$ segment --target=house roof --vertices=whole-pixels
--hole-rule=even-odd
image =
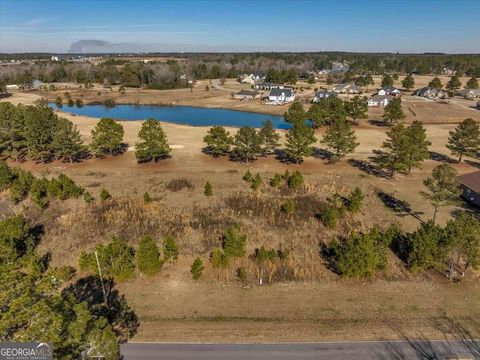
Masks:
[[[260,86],[270,87],[273,86],[282,86],[281,84],[269,82],[261,82],[257,84]]]
[[[375,102],[380,102],[386,99],[389,101],[393,100],[392,99],[392,97],[388,95],[376,95],[372,96],[373,97],[368,100],[371,100]]]
[[[400,90],[392,86],[384,86],[386,87],[382,87],[381,90],[383,90],[387,92],[399,91]]]
[[[315,94],[315,96],[319,96],[321,95],[325,96],[326,95],[332,96],[336,96],[338,95],[334,92],[332,91],[320,90],[322,91],[317,91]]]
[[[269,96],[282,96],[282,94],[287,97],[291,97],[293,94],[293,90],[291,89],[271,89]]]
[[[457,178],[460,183],[476,193],[480,193],[480,171],[476,171],[476,172],[465,174],[457,177]]]
[[[240,95],[253,96],[257,95],[259,92],[252,90],[240,90],[240,91],[236,93],[236,95]]]

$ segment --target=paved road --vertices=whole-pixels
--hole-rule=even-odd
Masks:
[[[480,339],[472,343],[462,343],[458,341],[416,341],[340,342],[306,343],[254,344],[202,344],[180,343],[131,343],[122,345],[121,350],[125,360],[150,360],[154,359],[167,360],[245,360],[249,359],[256,360],[313,360],[332,359],[336,360],[399,359],[480,359]]]

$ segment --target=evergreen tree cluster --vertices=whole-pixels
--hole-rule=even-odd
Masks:
[[[59,117],[47,105],[29,106],[20,105],[15,106],[8,102],[0,103],[0,154],[10,157],[17,160],[26,158],[42,162],[46,162],[55,159],[61,159],[71,162],[79,161],[88,155],[87,149],[84,145],[79,132],[75,125],[65,118]]]
[[[24,200],[29,196],[32,201],[42,209],[48,206],[49,199],[54,198],[65,200],[71,198],[78,198],[84,193],[84,189],[76,185],[74,181],[64,174],[60,174],[57,178],[53,178],[49,180],[45,178],[36,178],[29,172],[16,168],[9,167],[5,162],[0,161],[0,190],[9,190],[10,199],[16,204]]]
[[[211,252],[210,257],[210,261],[211,265],[215,268],[222,268],[224,269],[228,267],[231,259],[245,256],[246,252],[246,243],[247,239],[246,235],[242,234],[239,225],[232,225],[224,231],[222,238],[222,246],[216,248]]]

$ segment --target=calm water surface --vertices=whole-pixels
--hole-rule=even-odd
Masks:
[[[97,118],[108,117],[120,120],[143,120],[149,118],[153,118],[161,121],[192,126],[210,126],[219,125],[237,127],[246,126],[257,127],[261,127],[263,122],[268,119],[272,120],[273,127],[277,129],[288,129],[291,125],[285,122],[283,116],[254,113],[223,109],[201,108],[185,106],[173,106],[129,105],[119,104],[112,108],[108,108],[102,105],[85,105],[81,107],[63,105],[61,109],[66,112]],[[56,104],[52,103],[48,105],[53,108],[58,108]]]

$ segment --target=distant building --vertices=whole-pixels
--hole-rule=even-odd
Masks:
[[[414,95],[431,99],[444,98],[445,98],[446,94],[443,90],[437,88],[429,87],[425,87],[420,89],[419,89],[414,92]]]
[[[253,75],[242,75],[239,80],[241,84],[242,83],[254,85],[255,83],[255,79],[251,76]]]
[[[38,80],[34,80],[31,85],[30,87],[33,89],[37,89],[36,90],[41,88],[44,84],[42,81]]]
[[[318,91],[317,93],[316,91],[314,98],[313,97],[313,102],[317,102],[324,98],[336,97],[337,95],[338,94],[332,91]]]
[[[401,91],[398,89],[394,87],[388,86],[384,87],[382,87],[378,92],[377,94],[380,95],[389,95],[395,97],[400,97],[401,95]]]
[[[344,94],[358,94],[362,92],[362,91],[361,87],[351,83],[346,83],[348,84],[342,84],[336,85],[333,89],[334,92]]]
[[[285,86],[280,84],[269,82],[259,82],[261,83],[257,83],[255,86],[256,89],[268,90],[275,89],[283,89],[284,87]]]
[[[266,77],[265,74],[259,73],[253,73],[249,75],[251,76],[249,77],[252,77],[255,81],[256,82],[262,82],[264,81]]]
[[[475,98],[480,97],[480,89],[463,89],[458,91],[457,90],[457,95],[466,98]]]
[[[239,92],[235,93],[234,98],[238,100],[252,100],[256,99],[260,97],[260,93],[258,91],[252,90],[240,90]]]
[[[59,61],[59,57],[57,56],[52,56],[51,59],[51,61]]]
[[[480,171],[475,172],[462,175],[457,178],[461,185],[463,191],[462,196],[464,198],[469,202],[476,206],[480,207]]]
[[[295,93],[293,89],[271,89],[269,94],[268,97],[268,101],[272,103],[280,103],[293,102],[295,99]]]
[[[368,106],[373,107],[384,107],[388,105],[392,100],[393,99],[392,96],[388,95],[374,95],[373,97],[368,100]]]

